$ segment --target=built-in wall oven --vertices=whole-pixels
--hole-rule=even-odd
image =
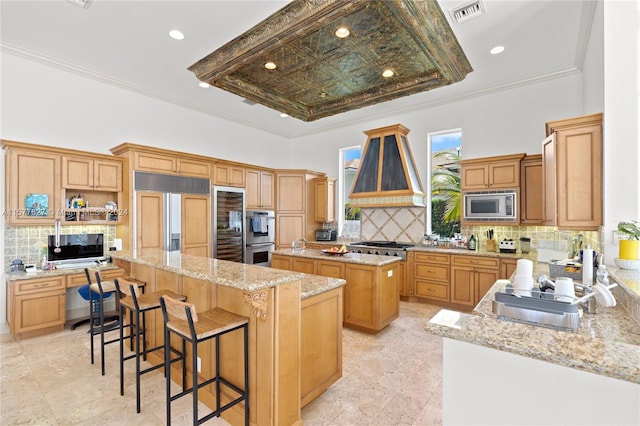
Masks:
[[[246,243],[245,258],[245,263],[262,266],[271,266],[271,255],[274,249],[275,243],[275,216],[274,211],[258,210],[247,210],[245,217]]]

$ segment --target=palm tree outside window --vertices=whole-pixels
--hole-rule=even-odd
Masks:
[[[431,156],[430,160],[431,196],[430,222],[428,219],[427,232],[438,235],[443,238],[452,236],[460,231],[461,203],[460,178],[460,167],[459,163],[462,153],[462,133],[460,129],[446,131],[429,134],[428,140],[430,145],[429,151]]]

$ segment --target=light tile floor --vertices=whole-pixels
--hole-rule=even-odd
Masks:
[[[89,363],[89,341],[84,327],[74,330],[66,329],[62,332],[17,342],[8,335],[0,335],[0,425],[26,424],[31,425],[154,425],[165,424],[165,405],[164,378],[160,370],[142,376],[142,413],[135,412],[135,387],[132,361],[127,363],[125,397],[119,395],[117,344],[107,345],[107,374],[101,377],[98,350],[95,365]],[[343,355],[343,377],[322,395],[302,410],[302,418],[305,425],[433,425],[442,423],[442,339],[425,333],[423,325],[441,308],[431,305],[401,302],[400,318],[375,336],[344,328]],[[190,398],[186,397],[172,403],[173,425],[191,424]],[[206,424],[228,424],[220,419],[214,419]],[[200,405],[202,415],[209,412],[205,405]]]

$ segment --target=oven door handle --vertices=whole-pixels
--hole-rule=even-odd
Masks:
[[[266,243],[260,243],[250,244],[246,244],[246,247],[265,247],[270,246],[276,244],[273,242],[268,242]]]

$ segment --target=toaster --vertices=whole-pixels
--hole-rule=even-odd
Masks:
[[[315,237],[316,241],[336,241],[337,239],[337,231],[334,229],[320,229],[315,231]]]

